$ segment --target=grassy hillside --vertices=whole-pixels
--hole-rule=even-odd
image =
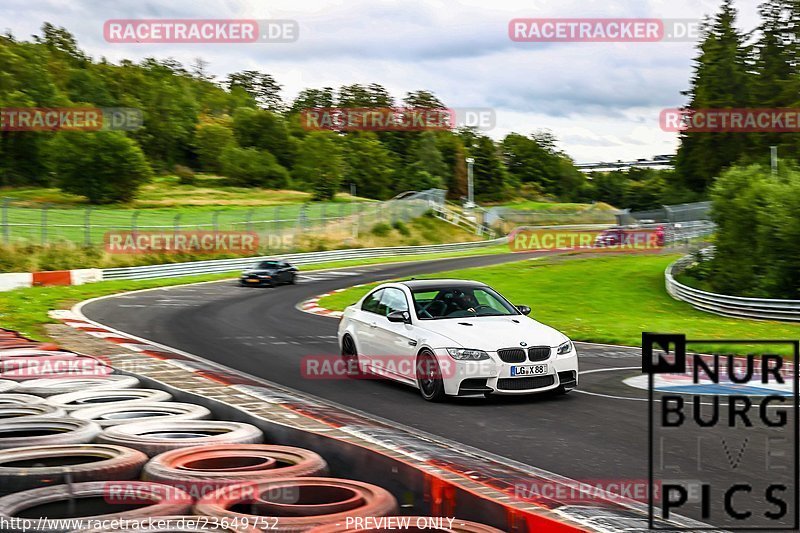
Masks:
[[[723,317],[696,310],[686,303],[672,299],[664,290],[664,269],[678,256],[673,254],[649,255],[625,255],[583,258],[579,256],[546,258],[484,268],[476,268],[440,273],[435,277],[474,279],[490,284],[516,304],[531,305],[533,318],[557,328],[576,340],[637,346],[641,344],[641,331],[684,333],[690,339],[796,339],[800,334],[800,325],[780,322],[748,320]],[[374,286],[370,285],[340,292],[321,299],[320,305],[329,309],[340,310],[356,301]],[[731,351],[738,353],[756,352],[764,347],[752,346],[705,346],[708,350]]]

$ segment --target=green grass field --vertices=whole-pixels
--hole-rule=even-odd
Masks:
[[[128,204],[89,207],[82,198],[50,188],[0,189],[0,197],[11,200],[6,215],[10,228],[10,239],[37,243],[62,241],[101,244],[105,233],[110,230],[129,230],[133,228],[154,231],[170,230],[178,227],[182,229],[205,230],[273,231],[296,227],[301,210],[305,209],[305,227],[322,227],[326,221],[364,211],[371,202],[340,193],[333,202],[312,202],[310,193],[288,190],[273,190],[226,186],[222,177],[198,177],[196,185],[180,185],[175,176],[161,176],[142,188],[136,200]],[[41,228],[44,222],[49,227],[45,235]],[[46,212],[42,209],[43,203],[50,205]]]
[[[49,311],[55,309],[66,309],[83,300],[141,289],[178,285],[198,282],[233,279],[233,273],[219,274],[136,281],[123,280],[102,282],[78,286],[62,287],[34,287],[5,292],[0,292],[0,327],[15,330],[37,339],[47,340],[43,325],[56,322],[47,316]],[[506,245],[497,245],[463,252],[453,252],[356,260],[336,261],[300,267],[301,271],[311,271],[325,269],[364,265],[439,259],[472,255],[481,255],[509,252]]]
[[[613,207],[603,203],[592,204],[576,203],[560,203],[541,201],[525,200],[508,203],[496,206],[523,211],[536,211],[556,213],[573,213],[583,211],[589,209],[608,210],[615,211]]]
[[[641,331],[684,333],[691,339],[800,339],[800,325],[777,322],[733,319],[697,311],[687,304],[672,299],[665,291],[663,273],[668,264],[679,256],[667,255],[614,256],[585,258],[579,256],[546,258],[499,266],[444,272],[436,276],[474,279],[485,282],[494,287],[515,303],[531,306],[533,318],[561,330],[575,340],[636,346],[641,344]],[[319,304],[327,309],[341,310],[365,294],[371,287],[352,288],[323,298]],[[737,349],[714,345],[694,348],[744,353],[753,348],[747,346]]]

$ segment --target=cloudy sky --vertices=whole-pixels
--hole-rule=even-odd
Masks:
[[[250,69],[271,73],[284,87],[284,98],[290,100],[303,88],[379,82],[399,99],[410,90],[428,89],[452,108],[487,107],[495,109],[498,125],[488,133],[497,139],[512,131],[526,134],[547,128],[558,137],[562,149],[579,162],[625,160],[674,152],[677,136],[659,130],[659,110],[684,104],[680,91],[687,88],[695,50],[692,42],[622,43],[516,43],[508,38],[508,21],[514,18],[641,18],[699,19],[718,10],[719,0],[210,0],[3,0],[0,4],[0,29],[10,29],[18,39],[28,39],[46,21],[68,28],[90,55],[116,61],[123,58],[172,57],[188,65],[199,56],[209,62],[209,71],[223,79],[228,72]],[[295,19],[300,25],[299,39],[292,44],[112,44],[104,41],[103,24],[107,19],[199,19]],[[757,25],[757,0],[738,0],[739,24],[747,32]]]

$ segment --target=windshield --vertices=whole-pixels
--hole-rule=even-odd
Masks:
[[[511,304],[491,288],[487,287],[443,287],[412,290],[412,294],[417,315],[420,320],[429,320],[470,317],[519,315],[519,311]]]
[[[275,261],[264,261],[259,263],[253,268],[258,269],[275,269],[279,267],[279,263]]]

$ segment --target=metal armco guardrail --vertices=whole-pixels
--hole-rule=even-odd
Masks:
[[[396,247],[365,248],[302,253],[279,255],[283,259],[297,265],[304,265],[345,260],[387,257],[444,252],[463,251],[506,243],[505,238],[491,240],[461,243]],[[214,260],[144,266],[103,269],[103,280],[126,279],[148,279],[231,272],[248,267],[262,260],[276,257],[274,256],[265,256],[218,260]]]
[[[506,236],[496,239],[472,242],[398,247],[366,248],[300,253],[280,255],[281,258],[297,265],[305,265],[344,260],[402,256],[408,255],[464,251],[507,243]],[[276,256],[264,256],[231,259],[199,261],[169,264],[103,269],[102,280],[127,279],[153,279],[194,275],[232,272],[246,268],[264,259],[274,258]],[[666,243],[673,243],[706,235],[713,231],[713,224],[703,221],[687,223],[668,229],[666,233]],[[573,225],[571,226],[542,226],[542,228],[608,227],[608,225],[593,225],[587,226]]]
[[[686,256],[672,263],[665,271],[665,278],[666,290],[673,298],[688,303],[699,310],[730,317],[769,320],[800,322],[800,300],[765,299],[731,296],[704,291],[684,285],[674,278],[696,260],[693,256]]]

